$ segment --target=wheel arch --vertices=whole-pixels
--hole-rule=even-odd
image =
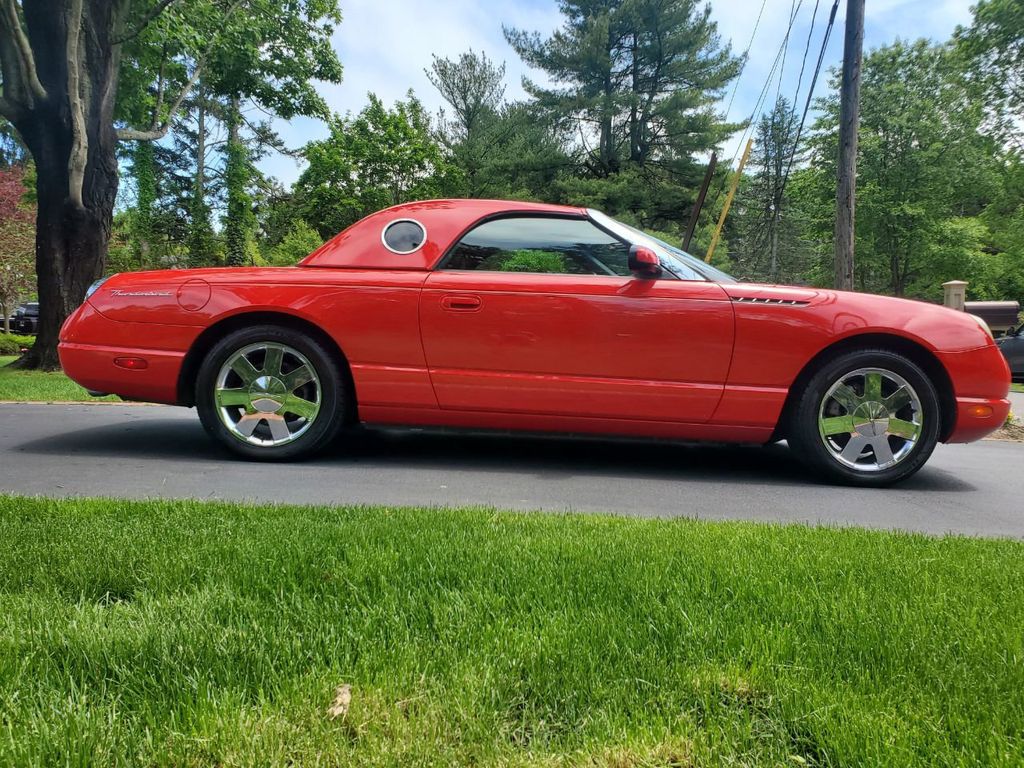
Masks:
[[[866,333],[846,337],[825,347],[806,363],[790,386],[773,439],[783,439],[786,435],[797,400],[811,378],[821,367],[842,354],[860,349],[881,349],[904,355],[918,365],[929,377],[936,389],[939,399],[942,423],[938,440],[946,441],[955,426],[956,412],[955,396],[951,378],[943,365],[931,350],[917,342],[899,335],[882,333]]]
[[[355,414],[355,388],[348,360],[337,341],[320,327],[302,318],[287,313],[268,311],[254,311],[234,314],[217,321],[202,332],[191,345],[184,359],[178,376],[177,389],[178,404],[191,407],[195,405],[195,383],[204,358],[218,341],[234,331],[255,325],[274,325],[306,334],[323,344],[337,364],[352,396],[346,405],[348,417]]]

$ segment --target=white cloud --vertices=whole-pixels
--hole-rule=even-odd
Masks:
[[[332,109],[338,113],[357,112],[365,105],[367,92],[373,91],[387,103],[402,98],[410,87],[431,111],[436,111],[441,101],[423,72],[431,64],[431,53],[452,58],[471,47],[507,65],[508,98],[523,97],[520,81],[524,73],[541,80],[541,73],[529,72],[503,38],[501,24],[549,33],[562,23],[555,0],[522,0],[504,3],[491,0],[449,0],[433,3],[422,0],[354,0],[343,3],[343,21],[334,34],[334,43],[345,70],[341,84],[325,84],[320,88]],[[969,22],[971,0],[868,0],[866,8],[865,45],[872,48],[901,38],[929,37],[938,40],[947,39],[957,24]],[[729,117],[740,121],[751,114],[780,46],[794,0],[765,0],[765,8]],[[763,0],[714,0],[711,11],[724,41],[730,41],[736,54],[745,49]],[[793,100],[814,4],[811,0],[795,0],[800,5],[787,50],[781,92]],[[279,122],[278,127],[290,147],[327,134],[321,122],[298,117],[290,123]],[[828,82],[827,69],[841,61],[845,2],[840,7],[816,93],[822,93]],[[832,0],[820,0],[800,101],[804,98]],[[264,170],[290,184],[301,170],[295,160],[275,155],[261,163]],[[724,147],[723,158],[732,157],[741,140],[738,135]],[[765,101],[773,103],[777,87],[773,84]]]

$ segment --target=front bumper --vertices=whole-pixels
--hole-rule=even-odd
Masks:
[[[937,353],[950,376],[954,391],[955,415],[953,427],[945,441],[949,443],[965,443],[981,439],[1004,425],[1010,410],[1008,395],[1010,384],[1010,371],[1005,359],[996,345],[992,343],[986,347],[959,353]]]
[[[957,397],[956,402],[956,419],[953,431],[947,439],[946,443],[966,443],[982,439],[1004,425],[1010,410],[1010,403],[1009,399],[965,398]]]

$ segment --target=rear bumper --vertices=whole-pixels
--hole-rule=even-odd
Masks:
[[[197,329],[113,321],[103,316],[86,302],[68,318],[61,330],[58,350],[63,370],[73,380],[88,390],[116,394],[128,399],[171,404],[176,404],[178,379],[185,355],[189,338],[197,333]],[[115,364],[116,358],[140,358],[146,362],[146,368],[130,370]],[[154,346],[138,347],[140,341]],[[173,348],[158,348],[165,345]]]
[[[177,382],[184,355],[180,353],[135,348],[104,346],[61,342],[58,348],[62,368],[70,378],[88,390],[103,393],[114,393],[127,399],[170,404],[177,404]],[[128,370],[114,364],[115,359],[124,357],[140,358],[146,361],[147,367],[142,370]]]

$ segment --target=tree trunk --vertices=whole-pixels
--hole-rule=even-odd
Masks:
[[[90,284],[102,275],[111,228],[118,178],[113,111],[117,88],[120,49],[112,40],[120,33],[126,0],[85,0],[78,25],[69,29],[70,12],[57,12],[47,3],[22,3],[28,35],[34,49],[38,77],[47,95],[19,109],[13,123],[33,156],[37,170],[37,196],[36,267],[40,311],[36,343],[19,363],[23,368],[59,369],[57,349],[60,329],[66,317],[80,305]],[[77,47],[68,46],[69,34],[77,36]]]
[[[56,148],[32,148],[38,169],[37,192],[36,270],[40,314],[35,344],[20,363],[22,367],[54,370],[60,367],[57,351],[59,331],[64,321],[82,302],[89,285],[102,275],[112,223],[113,205],[117,187],[116,158],[111,144],[106,163],[90,163],[87,167],[85,189],[91,190],[90,203],[80,209],[69,203],[67,196],[68,184],[67,155]],[[41,145],[50,143],[43,138],[32,143]]]

